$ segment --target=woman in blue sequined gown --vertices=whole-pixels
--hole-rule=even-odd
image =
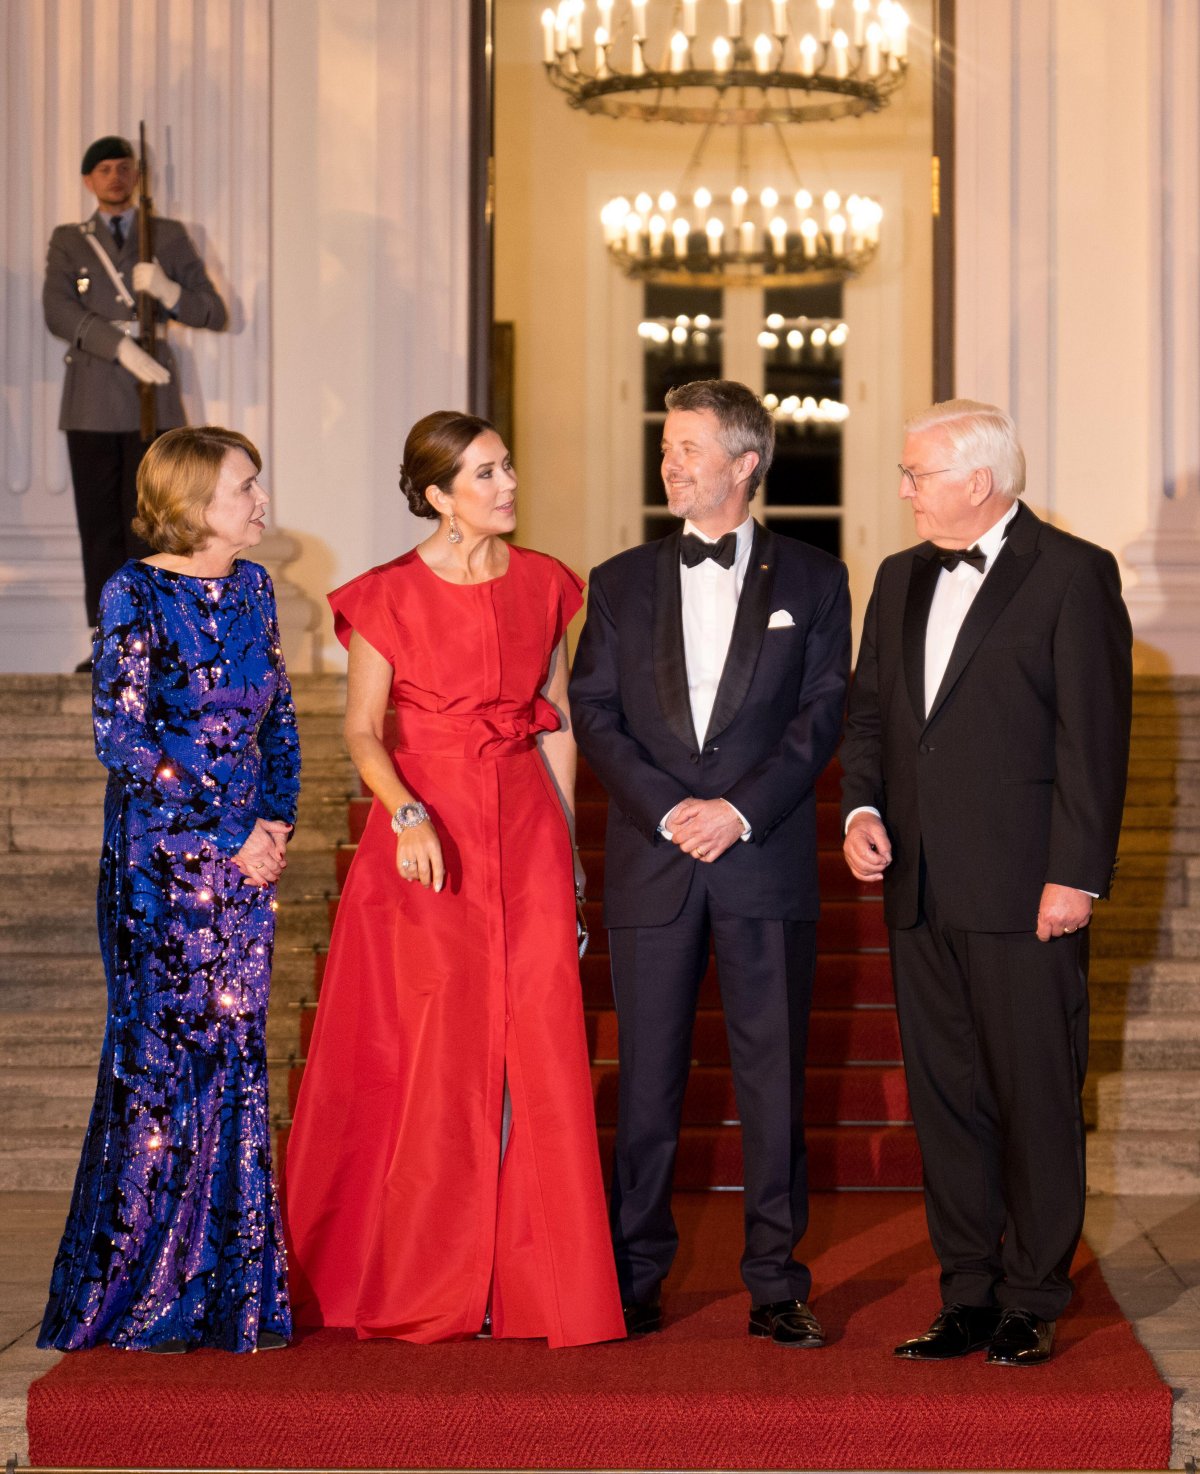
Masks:
[[[39,1345],[66,1350],[105,1344],[132,1350],[181,1351],[199,1345],[241,1352],[285,1344],[291,1330],[279,1209],[272,1179],[265,1031],[275,918],[275,881],[282,870],[298,792],[299,753],[293,702],[282,658],[271,582],[263,567],[235,558],[261,538],[266,498],[256,479],[262,461],[251,443],[233,432],[208,427],[170,431],[150,447],[139,474],[139,532],[159,552],[124,566],[104,588],[92,666],[97,755],[109,770],[98,897],[98,926],[108,988],[108,1014],[96,1095],[64,1236],[55,1264]]]

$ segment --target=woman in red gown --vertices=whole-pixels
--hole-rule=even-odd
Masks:
[[[557,560],[503,542],[515,525],[515,478],[503,442],[486,420],[440,411],[415,425],[406,442],[402,485],[414,513],[438,519],[438,529],[416,549],[349,582],[330,596],[338,634],[350,650],[346,734],[351,756],[375,799],[340,901],[287,1157],[287,1220],[294,1313],[298,1324],[356,1327],[358,1334],[427,1342],[473,1337],[489,1322],[496,1337],[545,1337],[556,1347],[620,1338],[625,1334],[601,1183],[576,950],[573,841],[575,746],[567,715],[565,627],[581,605],[581,581]],[[395,741],[384,742],[388,703],[395,707]]]

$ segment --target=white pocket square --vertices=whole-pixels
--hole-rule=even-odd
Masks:
[[[767,629],[794,628],[794,619],[787,610],[781,609],[772,613],[769,619]]]

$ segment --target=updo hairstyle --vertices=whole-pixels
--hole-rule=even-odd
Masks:
[[[256,446],[241,433],[217,426],[182,427],[167,431],[151,443],[136,473],[137,514],[132,523],[134,532],[158,552],[185,557],[203,547],[211,534],[205,515],[215,493],[224,459],[231,450],[243,450],[258,471],[262,470],[262,458]]]
[[[400,486],[414,515],[436,520],[440,515],[425,496],[426,487],[435,486],[448,493],[461,467],[464,454],[471,443],[482,433],[495,429],[486,419],[462,412],[445,410],[431,413],[414,424],[406,439],[400,471]]]

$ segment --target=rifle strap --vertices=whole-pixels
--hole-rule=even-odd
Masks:
[[[131,311],[136,310],[135,301],[115,265],[94,232],[81,227],[90,245],[110,278],[119,298]]]

